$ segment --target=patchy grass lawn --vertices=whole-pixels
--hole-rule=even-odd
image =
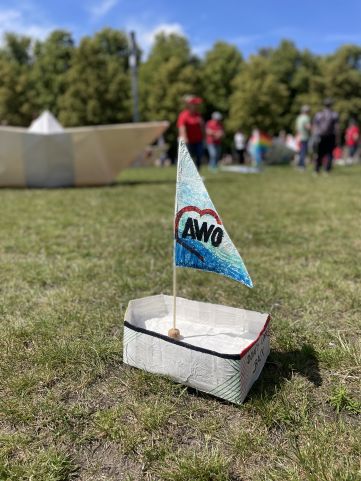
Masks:
[[[256,286],[252,290],[219,276],[188,270],[179,270],[179,293],[183,297],[272,312],[271,354],[260,378],[242,406],[231,405],[122,364],[122,320],[129,299],[160,293],[171,293],[172,259],[172,227],[175,169],[130,170],[124,173],[116,187],[55,190],[1,190],[0,273],[0,481],[63,481],[75,479],[83,481],[143,480],[196,481],[355,481],[361,479],[360,381],[361,355],[360,335],[361,327],[361,167],[337,168],[331,176],[317,178],[285,168],[270,168],[261,175],[207,174],[206,184],[230,234],[241,253]]]

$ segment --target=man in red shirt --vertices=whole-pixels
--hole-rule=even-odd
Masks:
[[[189,152],[196,164],[198,170],[200,169],[203,152],[204,124],[203,120],[199,112],[199,106],[202,102],[201,97],[190,96],[186,96],[186,107],[178,116],[177,126],[179,130],[179,136],[186,142]]]
[[[360,133],[359,132],[359,128],[356,123],[355,119],[351,119],[348,127],[345,134],[345,139],[349,152],[349,156],[352,160],[354,157],[358,147]]]
[[[221,142],[224,135],[224,131],[223,127],[221,123],[222,115],[218,112],[213,112],[212,117],[206,124],[206,138],[207,146],[209,154],[209,168],[214,171],[216,170],[219,159],[220,161],[221,151]]]

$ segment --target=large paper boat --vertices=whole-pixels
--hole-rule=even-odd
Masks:
[[[148,145],[161,136],[168,126],[168,122],[152,122],[106,125],[85,127],[63,128],[53,115],[46,111],[34,121],[28,129],[23,128],[0,126],[0,187],[54,187],[104,185],[114,182],[118,174],[124,169],[130,166],[137,157]]]
[[[186,385],[234,403],[242,403],[261,372],[270,350],[269,339],[269,329],[270,315],[238,308],[184,299],[176,296],[176,267],[188,267],[218,273],[252,287],[252,281],[239,254],[228,235],[218,214],[190,157],[184,142],[180,140],[178,162],[176,201],[174,227],[174,251],[173,296],[159,295],[130,301],[125,315],[123,353],[123,359],[125,363],[152,373],[164,375]]]

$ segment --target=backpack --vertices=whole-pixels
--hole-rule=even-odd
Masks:
[[[329,109],[326,109],[321,112],[319,112],[317,120],[318,131],[318,135],[323,136],[327,136],[334,135],[335,133],[335,127],[337,120],[337,116],[334,112]]]

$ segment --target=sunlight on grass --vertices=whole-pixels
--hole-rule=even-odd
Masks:
[[[232,405],[122,364],[122,324],[128,300],[158,293],[171,293],[172,265],[172,230],[175,169],[141,169],[125,171],[117,185],[111,187],[57,190],[2,190],[0,301],[0,481],[100,481],[134,480],[139,481],[305,481],[355,481],[359,475],[361,450],[359,425],[361,369],[360,333],[361,227],[360,166],[336,170],[327,179],[301,175],[288,168],[271,168],[261,175],[205,174],[207,187],[235,245],[239,248],[256,287],[251,290],[218,275],[179,269],[179,296],[272,313],[271,354],[261,375],[242,407]]]

